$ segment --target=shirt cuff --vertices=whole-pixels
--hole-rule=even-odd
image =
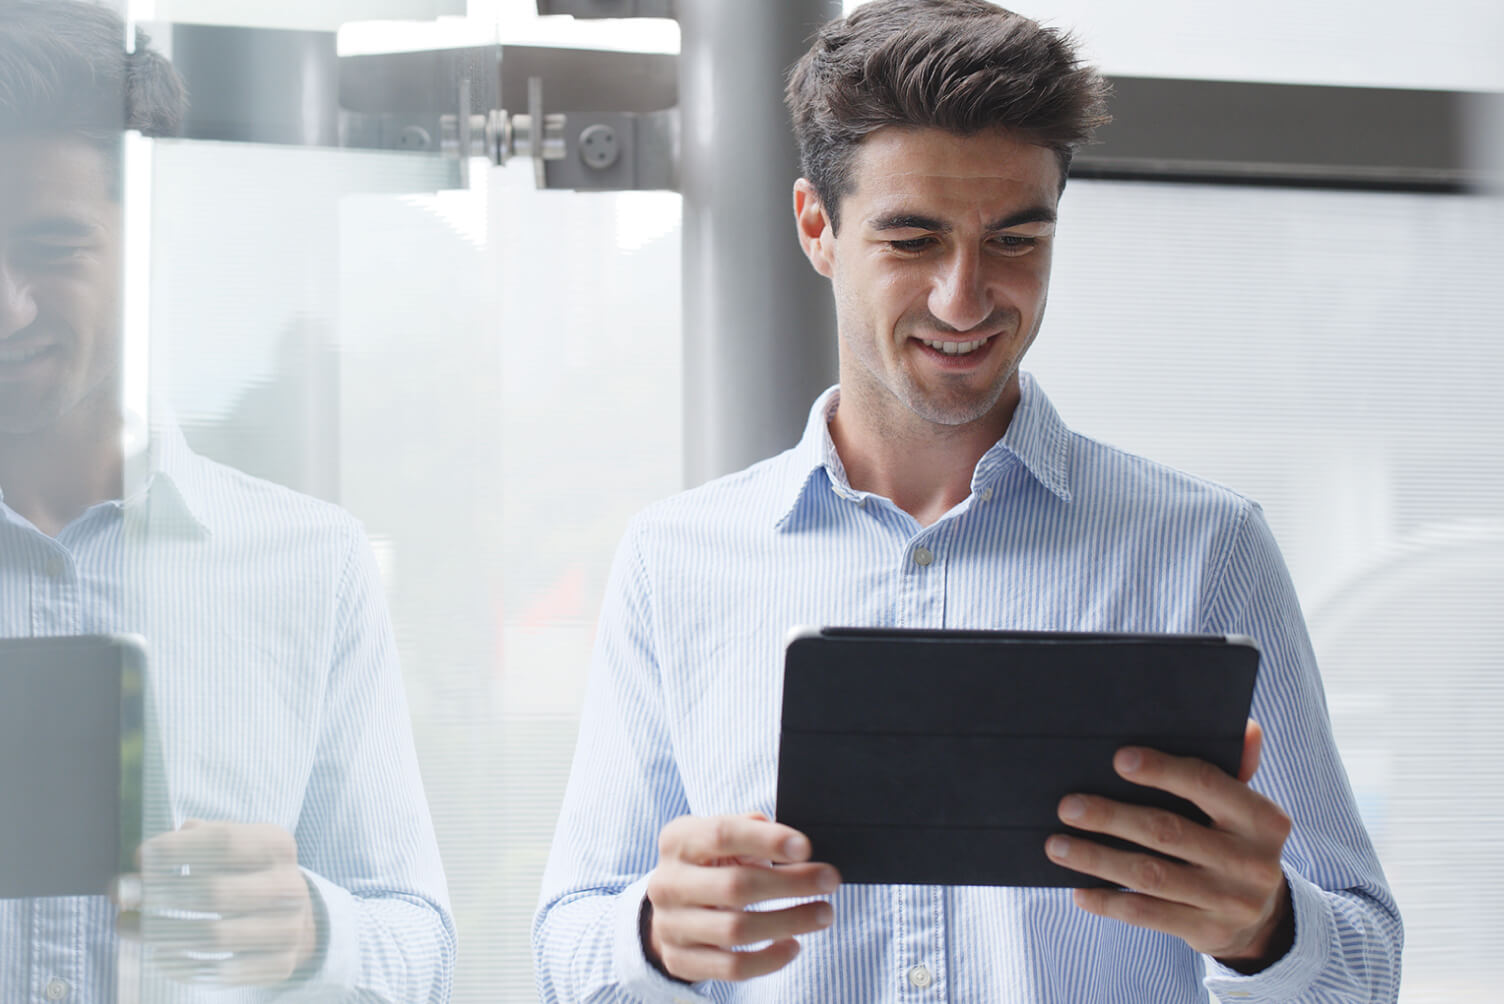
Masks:
[[[1323,889],[1286,869],[1285,874],[1289,888],[1295,925],[1294,942],[1284,957],[1258,973],[1244,975],[1207,957],[1205,986],[1221,1001],[1231,1004],[1275,1004],[1300,999],[1319,978],[1334,950],[1335,926]]]
[[[357,984],[360,972],[359,928],[356,899],[347,889],[306,869],[301,869],[312,899],[319,932],[318,956],[313,970],[279,988],[276,997],[279,1004],[300,1002],[328,1001],[333,993],[346,991]]]
[[[633,999],[650,1004],[685,1004],[713,1000],[700,990],[703,984],[688,984],[671,979],[656,968],[647,958],[641,936],[640,919],[645,902],[648,877],[645,876],[623,890],[616,899],[614,960],[621,987]]]

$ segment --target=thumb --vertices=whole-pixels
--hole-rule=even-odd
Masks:
[[[1261,727],[1254,719],[1249,719],[1246,726],[1244,743],[1240,765],[1237,776],[1239,781],[1247,783],[1253,778],[1259,765],[1263,738],[1263,732]]]

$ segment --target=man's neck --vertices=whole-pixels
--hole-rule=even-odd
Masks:
[[[6,505],[33,523],[41,531],[54,537],[77,516],[92,505],[122,496],[123,460],[118,406],[106,403],[96,407],[81,406],[45,428],[16,434],[0,431],[0,483]]]
[[[858,393],[853,401],[843,387],[841,401],[828,429],[852,488],[886,497],[926,528],[936,522],[947,512],[970,495],[973,474],[980,459],[1005,433],[1021,396],[1016,376],[995,407],[978,421],[956,426],[943,426],[923,420],[906,409],[884,408]]]

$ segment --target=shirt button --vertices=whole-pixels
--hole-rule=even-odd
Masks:
[[[921,964],[913,967],[908,971],[907,978],[914,987],[921,989],[931,986],[933,982],[933,976],[925,965]]]
[[[919,546],[914,549],[913,554],[913,559],[915,563],[921,566],[929,566],[933,560],[933,555],[931,551],[923,546]]]
[[[993,496],[993,488],[989,486],[985,488],[979,493],[979,497],[982,502],[990,502]]]
[[[60,1001],[67,997],[70,987],[68,983],[62,979],[54,978],[48,982],[45,988],[45,995],[48,1000],[53,1001]]]
[[[62,559],[55,557],[48,559],[46,566],[46,574],[51,578],[56,579],[63,576],[65,569]]]

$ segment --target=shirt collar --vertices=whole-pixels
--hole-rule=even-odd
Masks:
[[[183,530],[212,535],[210,493],[205,478],[205,460],[192,451],[172,410],[164,404],[154,401],[144,447],[126,448],[124,504],[127,513],[145,513],[152,530]]]
[[[122,432],[123,478],[121,498],[112,502],[131,517],[145,516],[149,527],[155,530],[187,529],[205,534],[210,534],[208,494],[203,475],[204,460],[192,452],[172,411],[162,406],[153,406],[153,420],[149,424],[133,413],[124,416]],[[0,487],[0,503],[4,502],[4,491]]]
[[[1020,400],[1004,436],[981,457],[973,473],[972,490],[977,493],[991,486],[1012,464],[1019,463],[1038,482],[1063,502],[1071,502],[1068,456],[1070,432],[1036,381],[1028,373],[1020,373]],[[803,436],[790,454],[785,495],[789,499],[776,522],[777,529],[791,529],[815,508],[811,505],[816,493],[828,489],[843,499],[860,500],[864,494],[852,488],[829,432],[829,423],[839,405],[839,387],[830,387],[818,397],[810,411]]]

